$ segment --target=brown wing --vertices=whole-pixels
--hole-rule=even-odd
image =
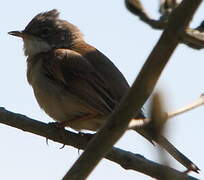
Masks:
[[[93,47],[88,44],[81,42],[81,44],[73,48],[78,52],[83,54],[83,55],[87,60],[97,71],[105,80],[108,87],[109,87],[109,91],[117,102],[121,102],[120,101],[125,94],[126,94],[129,89],[129,87],[128,83],[123,75],[117,67],[102,53]],[[135,118],[143,118],[145,117],[143,113],[142,109],[141,109]]]
[[[126,94],[129,89],[129,87],[128,83],[123,75],[113,63],[102,53],[96,49],[93,50],[83,55],[87,58],[87,59],[92,66],[93,64],[93,66],[106,80],[107,85],[108,84],[114,95],[117,100],[120,101],[122,97]]]
[[[112,111],[115,106],[117,102],[114,98],[114,96],[107,85],[104,79],[97,73],[92,65],[82,56],[76,52],[68,49],[59,49],[52,52],[52,54],[47,52],[44,63],[47,70],[47,76],[57,84],[63,87],[77,98],[79,98],[98,112],[102,114],[108,114]],[[51,56],[49,57],[46,56]]]

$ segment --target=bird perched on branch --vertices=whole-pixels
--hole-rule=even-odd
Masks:
[[[123,96],[128,92],[129,86],[126,80],[122,74],[112,62],[103,54],[94,47],[86,43],[83,38],[82,34],[76,26],[66,21],[59,18],[59,13],[56,9],[36,15],[26,27],[23,31],[12,31],[8,34],[20,37],[24,40],[24,51],[27,58],[27,78],[29,83],[32,87],[38,103],[43,110],[51,117],[58,122],[61,127],[70,127],[76,130],[80,130],[84,129],[93,131],[97,131],[118,104]],[[166,149],[169,153],[181,163],[189,170],[198,171],[197,166],[181,153],[160,134],[160,138],[155,138],[150,131],[152,130],[146,127],[135,130],[152,142],[156,142]],[[144,118],[142,109],[135,118]]]

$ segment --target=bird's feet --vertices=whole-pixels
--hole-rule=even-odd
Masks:
[[[59,134],[59,136],[62,142],[65,142],[65,139],[66,139],[65,136],[64,132],[65,128],[64,130],[64,124],[63,124],[60,122],[51,122],[47,124],[52,128],[56,128],[58,130]],[[46,138],[46,144],[49,145],[48,142],[48,140],[50,139]],[[65,147],[65,143],[64,143],[62,147],[59,148],[62,149]]]

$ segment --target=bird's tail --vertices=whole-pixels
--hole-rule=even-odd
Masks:
[[[151,131],[151,126],[146,125],[146,126],[134,129],[132,130],[134,130],[144,137],[153,144],[156,143],[160,145],[163,148],[173,157],[184,166],[187,168],[187,171],[191,171],[198,172],[200,169],[190,160],[183,154],[172,144],[163,136],[161,135],[156,136],[158,137],[153,137],[155,136],[153,132],[152,134],[153,131]]]
[[[172,144],[163,136],[159,136],[155,142],[165,149],[168,153],[172,155],[175,159],[188,169],[188,171],[193,171],[198,173],[198,172],[200,169],[188,158],[182,153]]]

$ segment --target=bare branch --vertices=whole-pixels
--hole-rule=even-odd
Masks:
[[[173,9],[174,9],[178,6],[178,2],[175,0],[160,0],[160,5],[159,12],[161,13],[161,17],[157,20],[154,19],[149,16],[146,12],[140,1],[141,0],[125,0],[125,4],[128,10],[132,13],[137,16],[144,22],[150,26],[154,29],[162,30],[165,29],[168,23],[168,19]],[[204,35],[203,31],[204,27],[203,28],[204,24],[203,21],[197,28],[193,29],[189,28],[183,31],[180,37],[181,43],[183,43],[192,48],[196,49],[200,49],[204,48]]]
[[[82,135],[78,134],[65,130],[63,131],[64,135],[63,140],[60,136],[59,130],[50,125],[27,117],[23,115],[14,113],[6,110],[4,108],[0,108],[0,123],[14,127],[22,130],[28,132],[38,135],[63,144],[70,145],[78,149],[84,149],[89,141],[94,135],[88,134]],[[137,171],[145,174],[154,178],[165,180],[165,174],[168,174],[172,179],[179,180],[198,180],[198,179],[178,171],[167,166],[161,165],[149,160],[138,154],[134,154],[130,152],[122,150],[118,148],[113,147],[111,151],[105,156],[109,160],[119,164],[123,168]]]

